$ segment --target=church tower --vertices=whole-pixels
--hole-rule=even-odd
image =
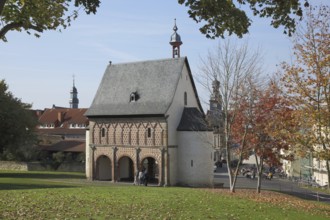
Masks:
[[[225,154],[223,146],[224,146],[224,118],[222,106],[222,98],[219,91],[220,87],[220,83],[216,78],[212,83],[212,93],[210,99],[210,109],[207,113],[206,117],[209,127],[213,129],[213,144],[215,151],[214,157],[215,161],[221,161],[221,158],[226,155]]]
[[[75,81],[73,77],[73,86],[70,92],[70,99],[69,104],[70,102],[70,108],[78,108],[79,101],[78,97],[78,93],[76,88],[75,85]]]
[[[219,90],[220,86],[220,82],[216,79],[212,82],[212,93],[210,99],[210,117],[211,115],[210,125],[213,127],[219,127],[221,123],[222,113],[222,100]]]
[[[178,29],[176,25],[176,20],[175,18],[174,26],[173,28],[174,32],[171,36],[170,42],[169,42],[172,47],[172,57],[175,58],[180,58],[180,45],[182,45],[181,37],[180,36],[177,32]]]

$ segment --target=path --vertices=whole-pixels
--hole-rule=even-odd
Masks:
[[[275,177],[271,180],[262,179],[261,184],[261,190],[272,190],[277,191],[305,199],[324,202],[330,204],[330,195],[325,193],[318,193],[314,191],[307,188],[303,188],[299,187],[297,182],[293,182],[286,179],[280,179]],[[214,183],[223,183],[225,188],[229,188],[229,182],[227,168],[225,165],[221,168],[218,168],[214,174]],[[239,189],[239,188],[256,189],[257,183],[257,179],[253,179],[247,178],[240,174],[237,178],[236,188]]]

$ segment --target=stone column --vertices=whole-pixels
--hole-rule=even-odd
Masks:
[[[160,151],[160,159],[158,167],[159,171],[159,184],[157,185],[162,186],[164,185],[164,172],[165,174],[164,167],[164,156],[165,148],[163,147],[159,149]]]
[[[168,136],[168,122],[165,123],[164,136],[164,143],[163,154],[163,158],[164,176],[164,186],[169,186],[170,184],[170,178],[169,174],[170,170],[169,163],[168,146],[168,141],[169,143]]]
[[[137,173],[140,167],[139,164],[140,166],[140,161],[139,163],[140,159],[140,155],[141,149],[138,147],[134,149],[136,150],[135,154],[136,158],[135,156],[135,169],[136,167],[134,175],[136,176],[136,171]]]
[[[90,178],[91,180],[95,180],[95,172],[96,174],[95,167],[95,152],[96,146],[92,144],[89,145],[92,152],[91,153],[91,161],[90,165],[91,165],[90,170],[91,174],[90,172]]]
[[[112,182],[116,182],[117,180],[117,169],[118,165],[116,159],[117,159],[116,157],[117,147],[112,147],[112,168],[111,166],[112,170]]]

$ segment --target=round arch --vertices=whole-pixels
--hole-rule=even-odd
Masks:
[[[149,183],[158,184],[159,182],[159,165],[158,161],[155,158],[148,156],[141,160],[141,165],[140,169],[145,170],[147,170],[148,177],[148,181]]]
[[[134,166],[133,161],[130,157],[126,156],[122,156],[118,161],[118,181],[131,182],[135,181],[134,180]]]
[[[108,181],[112,180],[112,170],[111,161],[108,156],[102,155],[98,157],[96,161],[96,179],[99,180],[103,180]]]

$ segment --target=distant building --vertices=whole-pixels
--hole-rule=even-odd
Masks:
[[[214,156],[214,160],[217,161],[221,161],[226,156],[226,152],[224,146],[224,118],[222,106],[222,99],[219,91],[220,87],[220,83],[216,78],[212,83],[212,92],[209,103],[211,109],[207,111],[206,118],[208,125],[213,131],[213,144],[215,151]]]
[[[53,105],[52,108],[46,108],[43,110],[35,110],[39,123],[37,128],[37,132],[40,142],[39,146],[43,150],[51,152],[68,152],[81,153],[85,152],[85,145],[86,129],[89,123],[88,118],[84,115],[88,109],[84,108],[78,108],[79,101],[78,98],[78,92],[75,86],[75,81],[73,78],[73,86],[70,92],[70,108]]]
[[[58,152],[56,151],[71,152],[85,152],[85,132],[88,125],[88,119],[84,115],[87,110],[86,108],[81,109],[61,108],[52,108],[50,109],[45,109],[39,117],[39,124],[37,128],[37,133],[41,142],[40,143],[41,148],[44,150]]]

